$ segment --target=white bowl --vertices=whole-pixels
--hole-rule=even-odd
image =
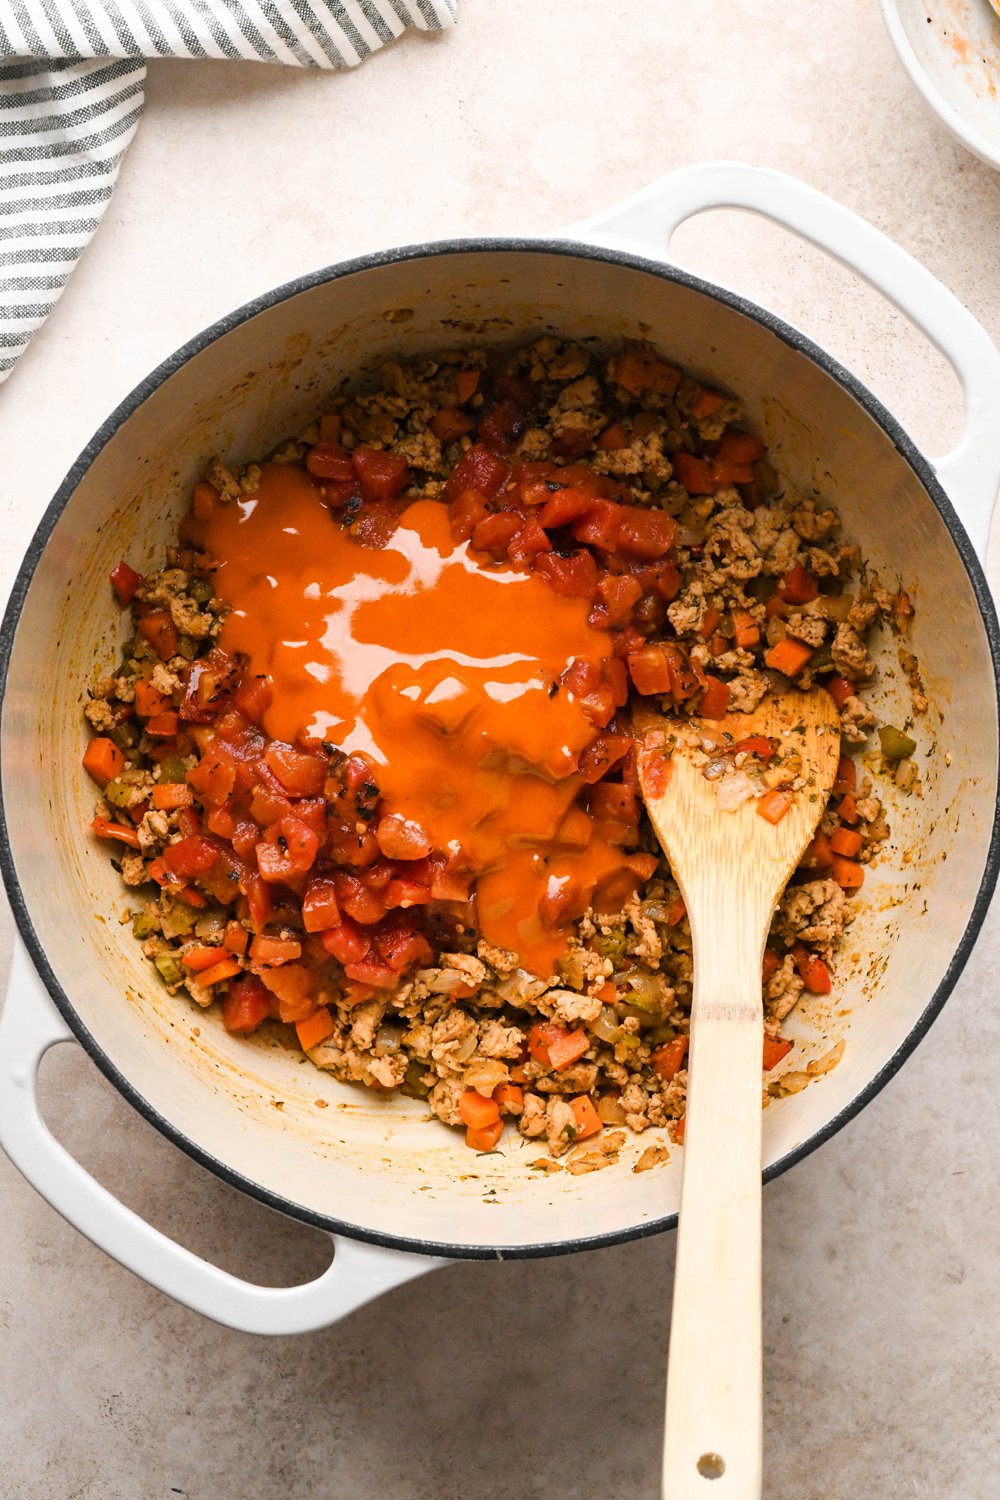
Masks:
[[[914,84],[930,107],[954,136],[986,163],[1000,170],[1000,19],[989,0],[879,0],[889,36]]]

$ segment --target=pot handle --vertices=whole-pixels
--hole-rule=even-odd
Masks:
[[[329,1268],[314,1281],[293,1288],[271,1288],[248,1283],[213,1266],[153,1228],[100,1185],[54,1138],[42,1120],[37,1104],[37,1076],[42,1057],[51,1045],[75,1039],[51,1001],[19,938],[15,942],[8,994],[0,1021],[0,1144],[25,1178],[64,1218],[102,1250],[156,1288],[190,1308],[235,1330],[253,1334],[288,1335],[312,1331],[329,1325],[393,1287],[446,1263],[437,1258],[375,1246],[333,1234],[334,1258]]]
[[[758,213],[815,244],[881,291],[948,359],[959,377],[965,397],[965,430],[955,449],[932,462],[980,558],[985,556],[1000,477],[1000,355],[984,329],[952,292],[900,246],[848,208],[788,174],[739,162],[718,161],[686,167],[663,177],[612,208],[574,226],[567,234],[591,243],[667,258],[671,237],[681,223],[704,211],[732,207]]]

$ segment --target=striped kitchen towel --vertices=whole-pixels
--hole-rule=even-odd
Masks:
[[[143,103],[145,57],[230,58],[321,68],[349,68],[411,27],[435,31],[455,24],[457,0],[0,0],[0,381],[7,378],[32,335],[50,311],[106,209],[122,158],[136,130]]]

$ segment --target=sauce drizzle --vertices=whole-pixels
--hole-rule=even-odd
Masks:
[[[588,602],[556,594],[542,578],[504,565],[485,565],[451,534],[446,505],[418,498],[403,511],[397,530],[380,551],[361,545],[328,511],[316,482],[296,467],[265,464],[257,491],[216,509],[206,520],[187,519],[184,534],[213,557],[213,587],[230,608],[219,639],[223,650],[248,656],[250,672],[270,677],[274,695],[263,721],[268,735],[290,742],[303,735],[329,741],[348,753],[364,752],[376,763],[384,810],[420,824],[433,848],[464,852],[475,872],[479,932],[488,942],[516,951],[525,966],[546,977],[566,945],[565,934],[542,918],[571,894],[569,916],[578,916],[623,868],[624,852],[607,841],[577,802],[584,780],[576,771],[578,757],[598,733],[560,676],[576,658],[601,666],[613,654],[611,634],[587,624]]]

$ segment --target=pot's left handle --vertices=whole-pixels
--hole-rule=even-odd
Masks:
[[[329,1268],[316,1280],[293,1288],[269,1288],[248,1283],[208,1263],[153,1228],[96,1182],[53,1137],[39,1114],[36,1082],[41,1059],[50,1046],[74,1038],[54,1007],[20,941],[16,939],[8,994],[0,1021],[0,1145],[33,1187],[69,1222],[106,1253],[152,1285],[183,1304],[224,1325],[246,1333],[287,1336],[327,1326],[391,1288],[446,1263],[440,1259],[366,1244],[333,1234],[334,1258]]]

